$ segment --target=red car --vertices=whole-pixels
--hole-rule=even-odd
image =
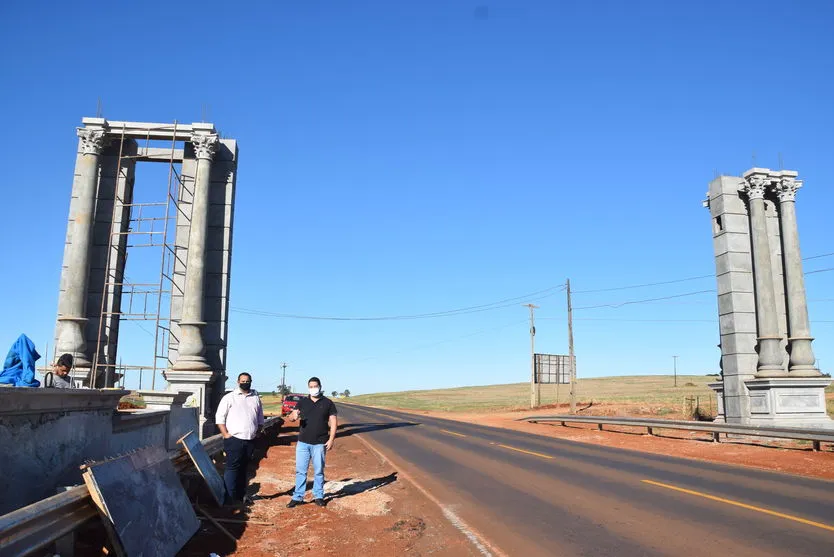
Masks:
[[[298,394],[289,394],[284,397],[282,404],[282,416],[287,415],[293,411],[297,405],[299,400],[306,395]]]

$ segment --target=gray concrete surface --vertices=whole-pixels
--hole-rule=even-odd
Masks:
[[[830,383],[815,366],[800,252],[795,203],[797,190],[802,186],[795,171],[752,168],[741,177],[720,176],[711,182],[706,203],[713,220],[713,238],[717,275],[722,381],[711,384],[719,399],[719,420],[731,423],[834,428],[834,423],[825,412],[824,388]]]
[[[171,392],[186,390],[195,394],[201,406],[201,422],[211,425],[214,409],[223,395],[225,381],[233,218],[238,152],[236,141],[221,138],[211,123],[169,124],[111,121],[100,118],[84,118],[78,132],[79,140],[59,298],[55,351],[47,356],[47,365],[58,355],[69,351],[76,359],[71,375],[80,385],[101,387],[115,384],[120,316],[128,238],[126,234],[137,217],[137,207],[132,207],[136,162],[179,162],[179,209],[176,213],[173,270],[167,269],[173,283],[170,296],[170,335],[166,335],[168,357],[172,364],[166,375]],[[183,148],[139,147],[139,140],[181,142]],[[158,349],[156,354],[149,354],[141,361],[123,363],[138,368],[156,360],[165,351]],[[152,306],[137,318],[155,321],[156,306]],[[90,371],[96,366],[96,378]]]
[[[828,556],[834,545],[834,482],[587,444],[401,412],[338,404],[342,435],[358,435],[384,454],[398,471],[419,483],[446,510],[504,555],[547,556],[675,556],[692,554],[746,556]],[[786,516],[818,524],[798,522]]]
[[[79,466],[88,460],[99,460],[128,452],[144,446],[159,446],[168,451],[177,449],[176,441],[184,431],[198,430],[197,408],[183,408],[173,403],[169,409],[151,408],[139,411],[116,412],[118,401],[128,391],[113,390],[0,388],[0,495],[0,515],[55,494],[57,487],[82,484]]]

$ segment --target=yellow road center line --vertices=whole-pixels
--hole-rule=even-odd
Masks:
[[[700,497],[751,510],[797,522],[831,531],[834,531],[834,526],[832,526],[790,515],[785,514],[770,510],[711,495],[670,485],[648,480],[640,480],[645,483]]]
[[[517,448],[501,444],[498,444],[498,446],[511,450],[544,458],[549,459],[553,459],[553,457],[545,454],[535,452]]]
[[[466,435],[443,429],[440,430],[440,431],[453,435],[461,437],[467,437]]]

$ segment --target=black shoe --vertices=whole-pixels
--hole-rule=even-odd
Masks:
[[[318,506],[324,508],[326,505],[326,503],[324,499],[322,498],[317,498],[319,499],[314,499],[314,503]]]
[[[303,501],[293,499],[287,504],[287,508],[293,508],[303,503]]]

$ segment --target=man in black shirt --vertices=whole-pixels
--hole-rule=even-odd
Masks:
[[[313,494],[315,504],[321,507],[325,507],[324,494],[324,473],[326,452],[332,448],[335,440],[337,428],[337,414],[335,404],[323,394],[320,380],[316,377],[311,377],[308,382],[310,396],[300,399],[289,417],[289,421],[301,420],[296,451],[296,487],[288,507],[292,508],[302,503],[306,490],[307,472],[311,459],[314,471]]]

